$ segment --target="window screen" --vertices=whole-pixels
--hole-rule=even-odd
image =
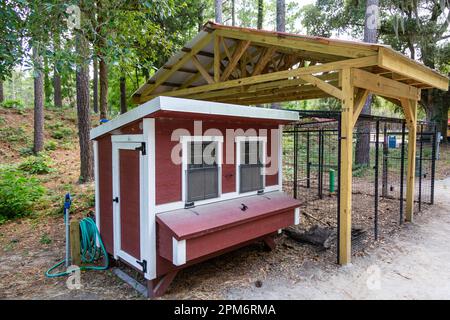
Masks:
[[[188,160],[186,176],[187,174],[187,202],[192,202],[212,198],[218,197],[218,164],[217,154],[218,142],[202,141],[198,142],[188,142]]]
[[[264,189],[263,176],[263,146],[261,141],[245,141],[240,144],[241,159],[241,163],[239,168],[240,172],[240,193],[260,190]]]

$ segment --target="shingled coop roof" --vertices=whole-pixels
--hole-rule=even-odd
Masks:
[[[333,39],[220,25],[208,21],[200,33],[173,56],[155,73],[151,79],[133,94],[134,103],[143,103],[159,95],[172,96],[248,105],[253,104],[330,97],[342,98],[339,92],[339,70],[349,67],[354,69],[353,76],[356,87],[367,87],[378,94],[393,99],[397,99],[385,87],[390,85],[376,80],[392,80],[400,84],[395,90],[404,92],[404,96],[409,98],[418,94],[420,89],[432,87],[447,90],[448,86],[448,79],[437,72],[403,55],[384,45]]]

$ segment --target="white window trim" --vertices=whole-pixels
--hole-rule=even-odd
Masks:
[[[187,192],[186,194],[187,188],[186,174],[188,164],[188,160],[187,155],[188,155],[187,148],[189,142],[204,142],[202,141],[218,142],[217,158],[218,174],[218,197],[193,202],[197,205],[195,206],[209,203],[214,202],[221,198],[222,194],[222,168],[223,140],[223,136],[180,136],[180,142],[182,146],[182,164],[181,168],[182,180],[182,199],[183,207],[187,200],[186,198]]]
[[[267,136],[240,136],[235,138],[236,150],[236,163],[235,167],[236,185],[236,192],[239,194],[244,195],[248,194],[249,195],[253,194],[258,191],[253,191],[242,193],[239,191],[240,187],[240,172],[239,167],[242,163],[241,156],[241,143],[249,141],[256,142],[262,142],[263,150],[262,149],[263,156],[262,163],[263,185],[263,190],[266,191],[266,170],[265,165],[266,167],[267,151]]]

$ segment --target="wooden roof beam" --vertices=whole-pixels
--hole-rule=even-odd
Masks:
[[[242,56],[249,46],[250,45],[250,41],[240,41],[235,50],[232,57],[223,73],[220,78],[221,81],[226,81],[231,74]]]
[[[408,85],[382,76],[373,74],[369,72],[359,69],[352,69],[352,78],[351,76],[352,85],[356,87],[366,89],[373,93],[394,98],[404,98],[414,100],[420,100],[420,89]]]
[[[265,46],[276,46],[315,52],[322,53],[350,58],[357,58],[367,56],[375,55],[378,53],[371,48],[355,44],[345,43],[334,43],[330,44],[323,42],[313,41],[308,39],[304,39],[291,37],[275,37],[272,35],[266,35],[234,30],[218,29],[214,31],[224,37],[235,39],[250,41],[255,44]]]
[[[260,74],[264,69],[271,59],[273,55],[276,51],[276,48],[271,47],[269,48],[264,48],[263,52],[262,52],[260,57],[257,62],[252,73],[252,77]]]
[[[146,95],[153,91],[157,87],[164,82],[176,71],[181,67],[188,61],[190,60],[192,56],[198,52],[208,44],[212,38],[212,34],[208,33],[191,48],[190,51],[180,58],[176,63],[172,65],[171,69],[163,73],[158,77],[153,85],[148,87],[141,93],[141,97]]]
[[[305,81],[310,83],[314,86],[320,89],[330,95],[342,100],[343,96],[342,95],[342,91],[338,88],[314,76],[310,75],[302,75],[298,77]]]
[[[313,74],[323,72],[335,71],[347,67],[359,68],[377,64],[377,57],[375,56],[366,57],[346,60],[311,66],[295,69],[276,72],[240,79],[230,80],[223,82],[176,90],[164,93],[158,95],[177,96],[185,96],[193,94],[236,87],[280,80],[285,80],[307,74]],[[147,96],[141,95],[141,102],[148,101],[155,96]]]
[[[436,88],[446,91],[448,90],[449,83],[449,79],[435,71],[408,58],[398,53],[391,49],[381,47],[379,50],[379,58],[378,65],[395,73],[415,80],[419,82],[424,83]]]
[[[206,81],[211,84],[211,83],[215,83],[214,79],[211,77],[207,70],[203,67],[201,63],[195,55],[192,56],[192,61],[195,66]]]
[[[369,94],[369,91],[365,89],[359,89],[357,92],[356,97],[354,101],[353,120],[353,127],[354,127],[364,106],[366,101]]]

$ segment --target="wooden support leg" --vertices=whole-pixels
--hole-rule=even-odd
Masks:
[[[417,102],[413,100],[403,100],[402,103],[403,108],[408,108],[410,112],[405,112],[407,120],[408,128],[408,158],[407,181],[406,206],[406,221],[411,222],[413,221],[414,205],[415,178],[415,171],[416,149],[417,113]]]
[[[178,270],[173,271],[167,274],[158,279],[150,280],[147,281],[147,285],[148,295],[149,298],[159,297],[163,295],[166,291],[174,279],[178,272]]]
[[[341,164],[340,173],[340,207],[339,220],[340,224],[339,237],[339,264],[345,265],[351,262],[351,215],[352,193],[352,151],[353,129],[354,89],[351,82],[351,69],[343,69],[341,73],[342,89],[343,94],[341,120]]]
[[[81,266],[81,262],[80,243],[80,228],[78,219],[75,219],[70,222],[70,243],[71,263],[72,265]]]
[[[265,237],[263,240],[266,246],[269,251],[274,250],[276,246],[273,236],[267,236],[269,237]]]

